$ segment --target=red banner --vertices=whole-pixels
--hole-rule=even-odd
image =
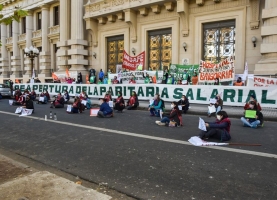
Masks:
[[[145,69],[144,68],[145,55],[145,51],[144,51],[138,55],[134,57],[131,56],[127,54],[125,50],[124,49],[123,58],[123,62],[122,67],[128,69],[132,71],[141,70]],[[140,68],[142,69],[138,69],[138,67]]]

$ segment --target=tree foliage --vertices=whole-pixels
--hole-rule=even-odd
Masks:
[[[21,18],[27,16],[28,14],[28,12],[21,9],[17,7],[14,8],[13,15],[12,15],[8,17],[4,18],[4,15],[2,13],[4,8],[3,4],[0,4],[0,23],[5,23],[7,25],[11,24],[14,19],[15,21],[19,22]]]

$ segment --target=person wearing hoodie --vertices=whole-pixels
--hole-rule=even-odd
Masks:
[[[226,112],[224,111],[219,111],[216,116],[217,118],[215,122],[206,122],[205,124],[207,131],[203,131],[203,130],[200,132],[199,137],[202,139],[214,138],[220,140],[221,142],[230,140],[231,138],[230,132],[231,122]]]
[[[163,103],[158,94],[157,93],[154,97],[154,100],[152,104],[148,106],[150,107],[148,109],[150,112],[150,116],[153,116],[160,117],[160,111],[164,110],[163,109],[163,105],[162,105]]]
[[[109,105],[107,99],[103,98],[105,99],[101,99],[100,102],[101,103],[100,108],[97,114],[97,117],[104,118],[108,118],[113,117],[113,111],[111,107]]]
[[[171,112],[168,114],[161,114],[163,115],[163,119],[162,117],[161,121],[156,121],[156,124],[161,126],[165,125],[167,126],[178,127],[182,125],[182,116],[181,112],[178,107],[178,102],[172,102],[171,105]]]
[[[241,117],[241,120],[243,124],[243,126],[254,128],[258,128],[256,127],[261,126],[263,127],[263,114],[260,112],[256,102],[254,101],[250,101],[248,107],[245,111],[245,112],[250,111],[254,112],[254,116],[249,116],[245,115],[245,117]]]

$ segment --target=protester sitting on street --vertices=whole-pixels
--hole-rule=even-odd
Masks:
[[[34,106],[33,101],[28,94],[26,97],[26,100],[22,107],[28,109],[33,109],[33,113],[34,111]]]
[[[205,139],[214,138],[220,140],[221,142],[230,140],[231,139],[230,132],[231,122],[226,112],[224,111],[219,111],[217,114],[217,118],[215,122],[206,122],[205,124],[207,131],[203,131],[203,129],[200,133],[199,136],[201,139]]]
[[[50,108],[54,108],[52,107],[57,108],[63,108],[64,106],[64,99],[61,94],[62,93],[58,93],[58,94],[54,101],[52,102],[51,103],[51,104]]]
[[[150,105],[148,110],[150,111],[150,116],[153,116],[160,117],[160,111],[162,111],[163,110],[162,105],[163,104],[161,99],[160,98],[160,97],[157,93],[154,97],[154,100],[152,104]]]
[[[223,101],[220,96],[220,94],[219,94],[215,97],[216,101],[215,104],[210,104],[210,106],[215,106],[216,110],[215,114],[216,113],[217,113],[223,109]],[[212,117],[211,116],[212,113],[210,113],[209,109],[208,112],[208,117]]]
[[[259,111],[263,110],[262,109],[260,105],[257,101],[255,95],[250,95],[250,101],[245,104],[244,109],[245,110],[249,109],[250,107],[250,102],[253,102],[251,101],[255,102],[255,103],[257,106],[257,110]]]
[[[15,97],[15,101],[18,101],[19,98],[22,94],[20,90],[18,90],[20,89],[16,90],[14,95]]]
[[[85,109],[90,109],[91,107],[91,101],[88,97],[87,93],[84,91],[82,91],[82,92],[79,96],[81,103],[81,108],[83,112],[84,110]]]
[[[168,114],[163,114],[163,119],[162,117],[161,121],[156,121],[156,124],[161,125],[163,125],[175,127],[182,125],[181,121],[183,120],[179,120],[182,118],[181,112],[179,111],[178,104],[177,102],[172,102],[171,105],[171,112]]]
[[[219,78],[215,78],[214,84],[212,85],[220,85],[220,83]]]
[[[182,99],[178,101],[178,105],[181,105],[182,106],[182,110],[185,115],[189,109],[189,105],[190,105],[188,98],[184,95],[182,95]]]
[[[23,93],[25,96],[25,97],[31,93],[26,89],[25,89]]]
[[[13,105],[17,105],[21,106],[24,105],[25,101],[25,97],[22,93],[21,95],[18,99],[18,100],[13,102]]]
[[[119,84],[119,81],[117,80],[117,76],[114,76],[114,79],[112,80],[112,84]]]
[[[79,97],[76,97],[74,100],[74,102],[71,109],[71,112],[66,112],[69,113],[79,113],[80,107],[81,107],[81,103]]]
[[[133,90],[132,95],[127,102],[127,110],[133,110],[137,109],[137,108],[139,105],[139,103],[137,95],[135,91],[134,92]]]
[[[242,79],[241,77],[238,77],[237,81],[232,85],[237,86],[244,86],[244,82],[243,84]]]
[[[68,103],[68,102],[70,98],[69,94],[67,90],[65,90],[64,93],[63,98],[64,96],[65,104]]]
[[[114,109],[120,112],[123,112],[121,111],[125,108],[125,104],[124,100],[122,96],[122,92],[119,91],[118,94],[118,98],[115,100]]]
[[[48,101],[50,100],[50,96],[47,90],[45,90],[44,93],[47,98],[47,102]]]
[[[32,90],[31,94],[30,92],[30,96],[31,100],[35,100],[36,98],[36,94],[35,90]]]
[[[135,77],[134,76],[130,79],[129,84],[136,84]]]
[[[258,109],[257,104],[253,101],[252,100],[249,104],[249,108],[245,110],[245,117],[241,117],[241,121],[243,122],[243,126],[254,128],[256,128],[260,125],[263,126],[263,115]]]
[[[113,111],[111,107],[109,106],[108,101],[108,100],[104,98],[105,99],[101,99],[100,102],[101,103],[100,108],[97,114],[98,117],[103,118],[108,118],[113,117]]]
[[[79,96],[80,100],[84,100],[88,98],[88,97],[85,91],[82,91]]]
[[[41,103],[42,104],[47,104],[47,100],[48,102],[46,94],[43,92],[42,92],[39,97],[40,97],[38,100],[37,104]],[[43,101],[41,100],[43,97]]]

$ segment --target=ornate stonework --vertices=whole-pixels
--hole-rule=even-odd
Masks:
[[[258,29],[259,27],[259,13],[260,1],[258,0],[250,0],[251,17],[250,26],[252,30],[254,29]]]

